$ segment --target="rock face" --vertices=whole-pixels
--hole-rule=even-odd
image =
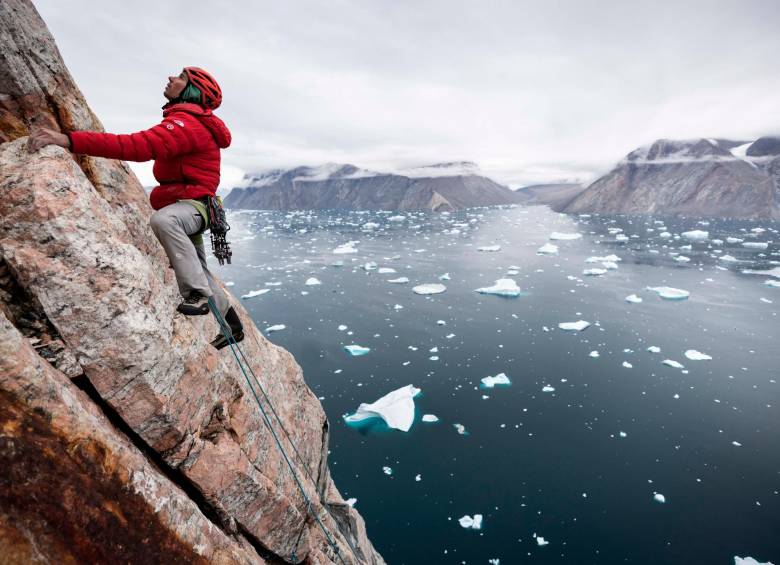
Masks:
[[[242,187],[234,188],[225,200],[225,206],[232,208],[293,210],[308,209],[347,209],[451,211],[468,207],[515,203],[517,199],[511,190],[481,175],[476,165],[468,162],[445,163],[412,169],[398,173],[378,173],[361,169],[351,165],[330,164],[319,167],[300,167],[288,170],[276,170],[265,173],[246,175]]]
[[[661,140],[632,152],[610,172],[593,183],[562,210],[568,213],[627,213],[770,219],[780,218],[780,141],[776,138],[762,138],[748,143],[718,139],[702,139],[685,141]]]
[[[515,192],[522,204],[529,205],[546,205],[556,211],[560,211],[566,207],[571,201],[586,188],[578,183],[561,183],[559,184],[546,184],[532,185],[519,188]]]
[[[30,155],[25,146],[31,124],[42,123],[58,129],[103,129],[73,82],[42,19],[26,0],[4,0],[0,5],[0,247],[0,497],[0,554],[14,562],[69,562],[384,563],[367,538],[362,517],[343,500],[330,477],[327,463],[328,421],[291,354],[264,339],[238,301],[233,304],[246,325],[242,351],[254,374],[245,380],[229,350],[216,351],[207,343],[218,329],[211,317],[186,318],[174,312],[179,299],[168,261],[147,225],[151,209],[141,186],[124,163],[86,157],[76,160],[66,151],[52,145]],[[256,394],[293,466],[290,470],[257,404]],[[338,550],[337,555],[313,515],[317,516]]]

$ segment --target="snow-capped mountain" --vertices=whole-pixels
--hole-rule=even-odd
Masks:
[[[601,213],[636,213],[746,218],[780,218],[780,138],[766,137],[750,142],[720,139],[660,140],[631,152],[611,171],[594,182],[563,209],[568,213],[596,212]]]
[[[240,186],[234,188],[224,201],[228,208],[262,209],[365,209],[449,211],[469,207],[512,203],[517,201],[515,194],[506,187],[491,180],[483,175],[476,164],[469,162],[448,162],[389,172],[379,172],[363,169],[347,164],[330,163],[316,167],[304,167],[247,174]]]

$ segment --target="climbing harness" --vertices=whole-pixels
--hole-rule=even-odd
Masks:
[[[213,254],[222,266],[224,263],[231,264],[232,252],[227,241],[227,233],[230,229],[222,203],[221,197],[217,196],[208,196],[204,198],[209,219],[209,227]]]
[[[213,298],[209,296],[208,304],[230,346],[232,352],[254,397],[265,423],[272,435],[306,503],[307,510],[317,522],[325,537],[342,564],[345,564],[339,548],[318,515],[312,509],[312,503],[307,495],[271,421],[261,403],[252,381],[256,384],[264,397],[273,414],[299,459],[306,474],[316,487],[316,482],[308,471],[305,462],[301,456],[273,406],[271,401],[234,338],[226,321],[217,308]],[[347,535],[341,532],[343,537],[349,546],[357,562],[361,562],[356,550],[350,541]],[[291,556],[293,562],[297,561],[296,551],[303,532],[302,528]],[[338,522],[324,503],[322,506],[338,526]],[[252,380],[248,376],[244,364],[252,376]]]

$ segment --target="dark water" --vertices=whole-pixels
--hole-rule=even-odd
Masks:
[[[355,497],[372,542],[390,564],[454,563],[485,564],[492,558],[502,563],[733,563],[735,555],[780,563],[780,319],[780,289],[763,284],[772,277],[743,274],[742,269],[770,269],[780,265],[778,224],[618,217],[569,218],[540,207],[474,210],[446,216],[406,214],[403,222],[389,221],[387,213],[232,213],[235,265],[216,269],[237,297],[264,287],[272,291],[243,301],[260,329],[283,323],[287,328],[267,335],[295,355],[311,388],[320,397],[331,424],[330,467],[344,498]],[[359,429],[345,425],[342,416],[408,383],[420,388],[414,425],[408,433],[377,425]],[[511,266],[523,295],[506,299],[474,292],[505,276]],[[582,276],[583,269],[603,266],[584,259],[614,253],[620,257],[619,268],[598,277]],[[536,254],[553,231],[582,233],[580,240],[558,241],[558,256]],[[414,285],[436,281],[450,272],[446,293],[425,297],[411,292]],[[648,286],[669,286],[691,291],[689,300],[667,301],[644,288]],[[489,390],[478,387],[481,378],[504,372],[513,385]],[[557,324],[583,319],[594,324],[580,333],[562,332]],[[482,530],[462,529],[458,518],[483,514]],[[674,236],[691,229],[708,230],[708,241],[689,241]],[[360,267],[369,260],[398,271],[383,276]],[[352,358],[342,347],[352,343],[372,348],[368,355]],[[333,255],[333,248],[356,239],[357,254]],[[770,243],[766,250],[749,249],[725,237]],[[690,360],[683,353],[691,348],[712,356],[712,360]],[[628,241],[617,243],[608,228],[621,228]],[[436,425],[419,421],[425,412],[439,416]],[[501,244],[500,252],[479,252],[478,246]],[[661,364],[666,358],[683,363],[684,371]],[[644,299],[637,305],[623,300],[631,293]],[[409,284],[390,284],[386,280],[406,276]],[[309,277],[320,279],[321,286],[305,286]],[[454,423],[465,425],[468,436],[457,433]],[[368,222],[379,224],[373,231],[360,228]],[[654,493],[663,493],[666,503],[655,502]],[[674,253],[691,259],[677,263]],[[725,254],[742,262],[719,260]],[[534,534],[549,542],[540,546]]]

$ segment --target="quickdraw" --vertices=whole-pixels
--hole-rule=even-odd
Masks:
[[[209,225],[212,250],[220,265],[226,264],[231,264],[232,252],[229,244],[227,240],[227,233],[230,229],[222,203],[221,196],[209,196],[207,199],[207,210],[209,217]]]

